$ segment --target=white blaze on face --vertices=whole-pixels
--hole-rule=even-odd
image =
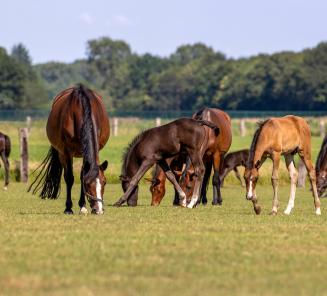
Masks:
[[[248,198],[252,198],[253,197],[252,188],[252,177],[250,177],[249,188],[247,195]]]
[[[102,199],[101,192],[101,184],[99,178],[96,178],[96,196],[98,199]],[[99,212],[102,212],[103,210],[102,203],[98,201],[97,204],[98,202],[98,206]]]

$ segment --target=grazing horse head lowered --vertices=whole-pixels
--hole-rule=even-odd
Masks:
[[[121,206],[126,200],[129,206],[137,206],[138,188],[138,183],[148,169],[150,169],[154,164],[158,164],[165,173],[166,176],[174,185],[179,194],[179,201],[182,206],[186,207],[186,196],[177,181],[166,160],[181,153],[187,153],[191,159],[196,173],[194,192],[190,203],[187,207],[191,208],[195,205],[198,199],[200,186],[202,180],[204,169],[204,165],[202,159],[205,152],[206,143],[207,139],[205,129],[214,134],[219,134],[219,128],[210,122],[203,120],[197,120],[186,118],[181,118],[167,124],[144,131],[136,137],[128,147],[124,155],[121,178],[124,194],[114,205]]]
[[[207,140],[201,148],[204,151],[202,160],[205,166],[203,180],[200,195],[200,201],[204,204],[208,203],[206,195],[211,171],[213,166],[214,171],[213,182],[213,198],[212,205],[222,204],[222,199],[220,191],[220,179],[219,174],[225,153],[227,152],[230,147],[232,139],[231,124],[229,116],[221,110],[212,108],[204,108],[194,114],[192,118],[199,121],[204,120],[211,123],[219,128],[219,133],[213,134],[206,130],[204,134]],[[176,157],[168,161],[170,164],[171,170],[175,172],[180,185],[188,200],[192,197],[194,191],[197,174],[192,161],[189,157],[185,158]],[[158,166],[157,167],[154,172],[153,179],[150,189],[152,196],[152,205],[158,205],[164,196],[165,180],[166,178]],[[176,191],[173,205],[179,205],[179,200],[178,193]]]
[[[103,197],[106,180],[104,172],[108,165],[107,160],[100,165],[99,158],[99,152],[104,146],[108,140],[110,132],[109,121],[102,99],[98,94],[82,85],[78,85],[67,89],[58,94],[54,100],[49,116],[46,129],[48,138],[51,144],[48,154],[41,165],[41,170],[34,182],[30,185],[29,192],[32,188],[34,194],[41,189],[40,198],[46,198],[55,199],[59,196],[62,171],[64,171],[64,177],[67,189],[65,214],[73,214],[72,206],[71,191],[74,182],[73,169],[73,157],[83,157],[83,164],[81,172],[81,189],[79,203],[80,213],[87,213],[85,197],[86,195],[93,213],[98,214],[103,214]]]

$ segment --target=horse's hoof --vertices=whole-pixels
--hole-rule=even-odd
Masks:
[[[118,201],[114,203],[113,206],[118,207],[120,207],[122,204],[122,202]]]
[[[254,210],[257,216],[258,215],[261,213],[261,207],[260,206],[256,206],[255,205]]]
[[[64,214],[69,215],[73,215],[73,210],[69,209],[65,209]]]
[[[80,210],[79,214],[84,215],[85,215],[89,212],[88,211],[86,207],[82,207]]]
[[[277,212],[275,211],[271,211],[270,214],[272,216],[276,216],[277,214]]]
[[[217,206],[222,206],[222,202],[220,202],[216,201],[215,203],[213,200],[212,205]]]

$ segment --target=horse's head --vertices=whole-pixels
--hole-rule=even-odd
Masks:
[[[102,164],[94,168],[90,168],[88,163],[84,164],[83,171],[83,184],[84,192],[90,204],[91,209],[93,214],[103,214],[103,200],[104,188],[106,184],[106,178],[104,172],[109,164],[105,160]]]
[[[189,201],[191,198],[193,194],[195,183],[194,177],[195,175],[194,169],[188,169],[183,176],[183,172],[175,171],[175,174],[181,176],[180,181],[179,183],[183,191],[186,195],[186,199]]]
[[[244,177],[246,185],[246,199],[251,200],[256,199],[256,192],[255,190],[257,181],[259,176],[258,171],[259,170],[255,167],[251,169],[249,168],[245,168]]]
[[[145,179],[150,182],[151,182],[150,189],[150,191],[152,195],[152,199],[151,204],[152,206],[156,206],[159,205],[165,194],[165,183],[160,181],[158,178],[154,178],[150,179]]]
[[[321,170],[317,172],[316,177],[317,190],[319,198],[323,194],[327,187],[327,171],[325,170]]]

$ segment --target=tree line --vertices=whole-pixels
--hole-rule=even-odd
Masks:
[[[106,106],[112,110],[131,110],[135,111],[158,110],[196,110],[204,106],[216,107],[228,110],[318,110],[325,109],[327,104],[327,42],[322,42],[315,47],[298,52],[285,51],[269,55],[261,54],[247,58],[232,59],[202,43],[180,46],[168,57],[161,57],[149,54],[140,55],[133,52],[126,42],[105,37],[87,41],[86,58],[70,63],[50,62],[33,66],[27,49],[21,44],[15,45],[10,54],[0,47],[0,108],[48,108],[53,97],[61,90],[71,85],[81,82],[101,93],[105,100]]]

